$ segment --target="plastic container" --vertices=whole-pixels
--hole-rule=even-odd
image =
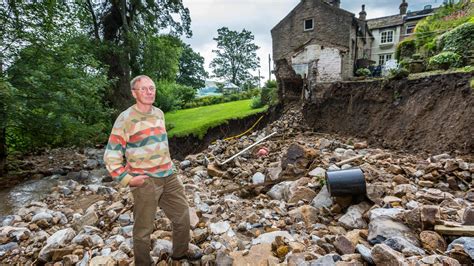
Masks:
[[[341,196],[345,196],[366,195],[366,184],[365,177],[363,171],[359,168],[350,168],[350,169],[331,171],[326,171],[326,180],[327,188],[331,196],[336,197]]]

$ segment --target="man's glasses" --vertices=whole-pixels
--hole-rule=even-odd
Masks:
[[[157,89],[156,88],[152,86],[148,87],[142,87],[132,89],[134,90],[138,90],[136,91],[144,92],[148,91],[153,92]]]

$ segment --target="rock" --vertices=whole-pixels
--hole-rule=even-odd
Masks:
[[[446,242],[443,237],[436,232],[432,231],[422,231],[420,234],[420,240],[422,243],[423,248],[430,251],[435,252],[438,250],[443,252],[446,251],[447,246]]]
[[[354,143],[354,149],[366,149],[368,146],[367,141],[362,141],[364,142],[360,142]]]
[[[431,157],[430,159],[431,161],[436,163],[437,162],[441,161],[442,160],[449,159],[450,157],[450,155],[446,153],[444,153],[442,154],[436,155]]]
[[[271,197],[273,199],[278,200],[287,199],[289,192],[290,185],[292,184],[292,181],[286,181],[275,185],[267,192],[267,195]]]
[[[181,169],[185,169],[191,166],[191,161],[189,160],[185,160],[180,162],[180,167]]]
[[[282,171],[282,169],[280,165],[279,165],[275,167],[271,167],[267,169],[268,176],[270,180],[275,180],[279,179]]]
[[[161,257],[166,254],[170,256],[172,255],[172,245],[171,241],[162,239],[157,239],[154,243],[152,252],[152,256],[159,257]]]
[[[2,222],[2,226],[8,226],[12,225],[17,222],[20,222],[22,220],[20,216],[18,215],[9,215],[5,217]]]
[[[119,216],[117,220],[121,226],[126,226],[132,223],[133,222],[130,215],[131,214],[125,213],[120,215]]]
[[[233,259],[231,256],[222,251],[218,251],[216,256],[216,260],[215,261],[216,265],[233,265],[234,260]],[[205,262],[204,265],[206,265]]]
[[[362,258],[368,263],[371,264],[375,264],[372,258],[371,251],[370,249],[365,246],[361,244],[357,244],[356,247],[357,252],[361,254]]]
[[[304,252],[306,248],[306,247],[303,243],[292,241],[293,242],[289,242],[289,244],[288,244],[292,253],[297,253]]]
[[[222,221],[224,222],[211,223],[209,226],[210,231],[214,234],[217,235],[222,234],[226,232],[230,229],[230,224],[226,221]]]
[[[326,170],[324,168],[318,167],[314,169],[308,173],[308,175],[313,177],[322,178],[324,179],[326,175]]]
[[[402,253],[406,256],[425,255],[425,254],[424,250],[414,245],[410,242],[404,238],[399,236],[397,236],[386,239],[383,243],[389,246],[393,249]]]
[[[212,163],[207,165],[207,173],[209,176],[216,177],[223,177],[225,175],[225,171],[222,171],[216,164]]]
[[[436,223],[436,222],[441,220],[440,215],[440,210],[439,206],[431,205],[423,205],[421,208],[420,212],[421,216],[422,230],[433,228]]]
[[[461,264],[456,260],[452,258],[446,256],[440,255],[430,255],[432,256],[427,256],[422,258],[418,260],[418,258],[414,257],[416,261],[411,264],[413,265],[436,265],[455,266],[461,266]]]
[[[461,245],[466,253],[470,256],[471,260],[474,260],[474,237],[460,237],[451,242],[448,247],[447,250],[450,251],[454,248],[455,245]]]
[[[306,225],[306,226],[310,226],[313,224],[318,222],[318,210],[315,208],[309,205],[304,205],[300,207],[289,212],[289,216],[294,218],[298,220],[302,220]]]
[[[102,246],[104,245],[104,241],[103,240],[100,236],[96,234],[92,235],[84,234],[79,234],[74,237],[71,242],[75,244],[80,245],[86,247]]]
[[[409,184],[399,184],[401,185],[397,185],[394,189],[394,194],[399,197],[400,197],[404,196],[408,194],[412,194],[414,195],[417,191],[418,190],[416,186]]]
[[[52,261],[54,261],[61,260],[64,256],[72,254],[74,250],[74,248],[70,247],[64,247],[66,248],[53,249],[52,252]]]
[[[281,161],[281,165],[283,169],[286,169],[290,163],[299,169],[306,169],[316,156],[317,155],[317,151],[311,148],[307,148],[298,144],[295,143],[291,144],[286,153],[283,157]]]
[[[452,194],[445,192],[440,191],[442,190],[431,188],[427,189],[423,189],[417,192],[415,197],[419,200],[424,200],[429,201],[435,203],[439,203],[446,199],[454,199],[454,197]]]
[[[386,239],[399,236],[403,237],[414,245],[419,246],[418,242],[417,237],[405,224],[395,221],[390,218],[382,216],[375,219],[371,219],[369,226],[369,230],[368,241],[373,244],[381,243]]]
[[[339,253],[343,255],[346,254],[350,254],[354,253],[355,249],[355,248],[352,242],[345,237],[345,236],[340,235],[338,236],[337,236],[333,244],[336,249],[338,252]]]
[[[79,263],[79,257],[78,255],[74,255],[70,254],[72,255],[67,255],[63,257],[63,261],[65,266],[70,266],[75,265],[78,261]]]
[[[25,240],[30,238],[32,234],[30,230],[28,228],[22,227],[18,227],[6,226],[0,228],[0,237],[4,236],[7,240],[7,241],[11,238],[13,238],[18,242]],[[6,241],[1,241],[4,242]]]
[[[116,261],[110,256],[95,256],[97,257],[93,257],[90,261],[90,266],[114,266],[116,265]]]
[[[409,179],[408,179],[402,175],[398,175],[394,176],[392,180],[398,185],[403,184],[408,184],[410,183]]]
[[[474,207],[472,206],[465,208],[465,210],[463,216],[463,224],[466,225],[474,225]]]
[[[309,262],[311,266],[312,265],[320,265],[329,266],[336,265],[336,262],[341,261],[342,259],[339,255],[335,254],[327,254],[315,260]]]
[[[38,256],[38,258],[42,261],[49,261],[52,255],[52,253],[51,253],[53,249],[59,248],[64,246],[72,240],[76,234],[72,228],[66,228],[68,229],[63,229],[58,231],[52,235],[47,239],[46,244],[41,250]]]
[[[252,177],[252,183],[255,184],[261,184],[265,182],[265,175],[260,172],[256,172]]]
[[[366,185],[366,193],[368,198],[373,202],[377,204],[382,205],[382,197],[384,196],[386,189],[385,185],[384,185],[381,183],[374,183],[370,184],[370,183]]]
[[[372,258],[375,264],[378,265],[407,265],[407,263],[402,254],[394,250],[388,246],[384,244],[378,244],[373,247],[373,248],[371,252]]]
[[[39,213],[33,216],[32,220],[30,221],[32,222],[36,222],[40,220],[47,220],[45,221],[50,222],[52,220],[53,216],[49,213],[45,212],[40,212],[42,213]]]
[[[324,185],[314,199],[312,200],[311,205],[312,206],[316,208],[322,208],[324,207],[329,208],[332,206],[333,202],[333,201],[327,189],[327,187],[328,186]]]
[[[363,214],[370,208],[370,206],[367,202],[363,202],[361,203],[356,205],[350,206],[345,214],[339,218],[338,223],[346,229],[364,229],[368,226],[366,222],[363,218]]]
[[[405,211],[404,209],[398,208],[375,208],[369,211],[369,217],[371,221],[380,217],[388,217],[393,219],[394,220],[401,220]]]
[[[194,207],[190,207],[189,210],[190,220],[190,224],[192,228],[194,228],[198,225],[199,221],[199,218],[196,212],[196,209]]]
[[[403,174],[404,172],[403,170],[400,166],[396,165],[392,165],[394,164],[390,165],[388,169],[386,170],[389,172],[396,175]]]
[[[254,265],[258,266],[275,265],[279,263],[279,259],[273,256],[273,253],[271,249],[271,244],[267,243],[263,243],[261,244],[255,245],[251,247],[247,254],[245,254],[245,251],[235,251],[230,253],[230,257],[234,260],[232,265]]]
[[[6,244],[0,245],[0,256],[4,256],[5,253],[12,250],[19,248],[19,245],[15,242],[11,242]]]
[[[76,231],[80,231],[84,226],[89,225],[87,226],[92,226],[96,225],[99,219],[98,215],[93,211],[89,212],[88,212],[76,221],[73,225],[73,227]]]
[[[280,236],[289,240],[290,241],[295,241],[295,239],[286,231],[272,231],[274,232],[265,233],[260,235],[255,239],[252,240],[252,245],[255,245],[263,243],[270,244],[274,241],[277,236]]]
[[[425,187],[430,188],[434,187],[434,183],[432,181],[424,180],[420,180],[419,182],[418,180],[418,185],[422,187]]]
[[[316,192],[313,190],[309,188],[302,186],[298,186],[295,191],[292,192],[289,199],[288,198],[288,203],[296,203],[300,201],[300,200],[304,200],[307,202],[311,202],[315,197],[316,196]]]

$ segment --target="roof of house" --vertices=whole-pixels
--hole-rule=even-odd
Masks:
[[[402,15],[398,14],[399,15],[394,15],[383,17],[371,19],[367,20],[368,25],[370,30],[375,29],[388,27],[397,26],[403,24],[404,20]]]

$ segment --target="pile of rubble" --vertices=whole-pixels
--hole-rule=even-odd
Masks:
[[[200,154],[190,155],[183,161],[176,163],[189,200],[192,226],[192,249],[199,249],[205,254],[200,262],[182,262],[186,264],[283,265],[422,265],[426,264],[471,265],[474,258],[474,199],[473,181],[474,165],[471,158],[443,154],[432,156],[406,154],[368,147],[366,142],[311,132],[303,126],[300,110],[288,110],[281,119],[250,135],[229,141],[218,141]],[[86,150],[88,166],[95,160],[99,171],[72,172],[41,202],[32,202],[4,220],[0,232],[0,263],[48,263],[52,265],[129,265],[133,260],[132,245],[133,201],[129,188],[122,188],[107,178],[101,159],[101,150]],[[359,166],[365,173],[368,194],[359,196],[331,197],[325,183],[325,171],[347,169]],[[153,244],[152,256],[158,265],[166,265],[171,251],[171,224],[162,211],[158,211],[152,236]],[[276,134],[230,162],[220,165],[226,159],[273,132]]]

